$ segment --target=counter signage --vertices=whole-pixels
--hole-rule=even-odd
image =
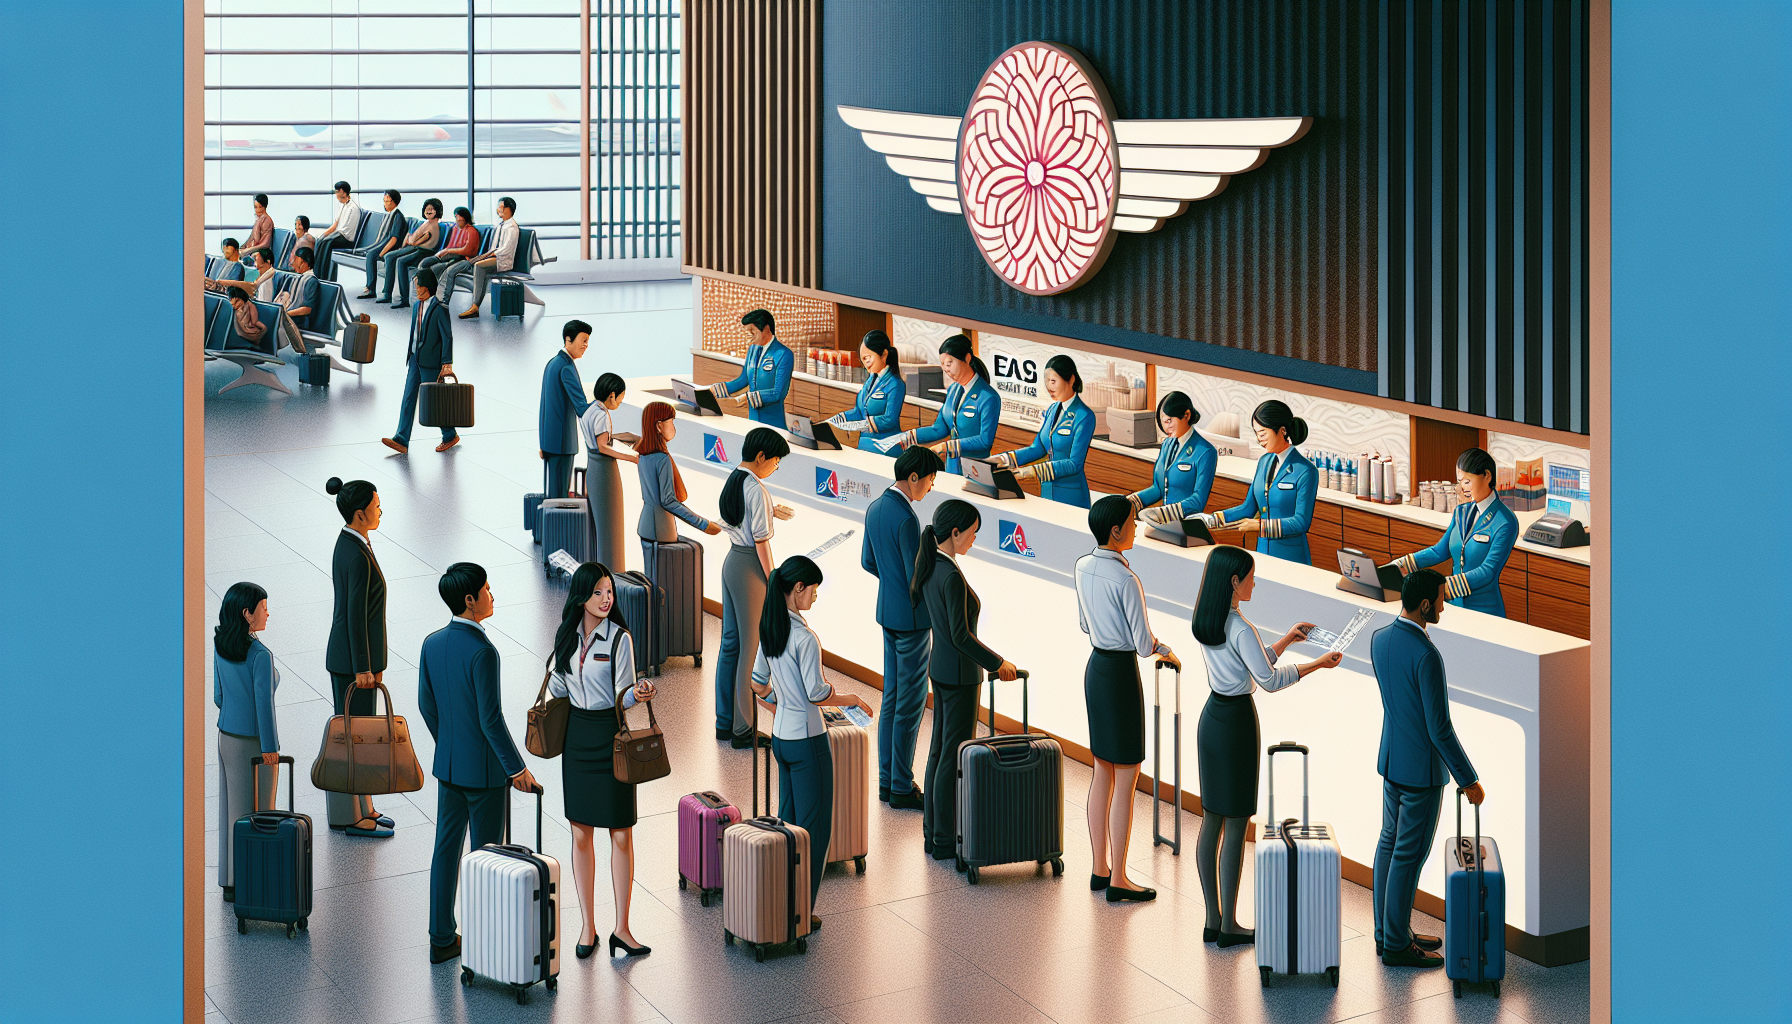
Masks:
[[[1039,368],[1036,360],[1018,358],[1006,352],[992,352],[992,374],[997,391],[1006,394],[1024,398],[1036,402],[1040,400],[1039,377]]]
[[[1029,543],[1021,525],[1012,521],[999,520],[999,550],[1017,556],[1029,558],[1037,558],[1037,552]]]
[[[848,502],[854,493],[867,498],[872,494],[870,484],[844,477],[836,471],[818,466],[815,471],[815,492],[817,496],[844,503]]]
[[[713,434],[705,433],[703,449],[705,460],[722,464],[728,464],[729,459],[722,441],[719,437]]]

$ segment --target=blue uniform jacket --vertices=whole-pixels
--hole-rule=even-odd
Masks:
[[[419,662],[419,707],[436,745],[432,773],[439,780],[467,788],[489,788],[504,785],[525,766],[503,717],[499,653],[481,628],[457,619],[424,639]]]
[[[590,404],[584,393],[576,364],[563,348],[547,363],[542,380],[538,430],[540,450],[552,454],[575,454],[579,449],[577,422]]]
[[[1314,517],[1317,487],[1317,474],[1311,463],[1296,449],[1290,449],[1275,480],[1267,481],[1275,462],[1276,455],[1268,452],[1261,458],[1244,502],[1220,514],[1227,523],[1236,523],[1245,518],[1259,518],[1261,510],[1267,510],[1267,518],[1263,516],[1256,551],[1289,560],[1310,564],[1310,552],[1306,536]]]
[[[878,578],[876,621],[885,628],[898,631],[924,630],[931,627],[926,606],[911,603],[909,589],[920,544],[920,523],[907,497],[888,489],[867,508],[865,534],[862,544],[861,567]]]
[[[1449,601],[1457,606],[1502,616],[1506,613],[1499,584],[1500,575],[1519,535],[1517,516],[1496,497],[1487,510],[1481,513],[1473,503],[1461,503],[1453,513],[1451,525],[1442,538],[1430,547],[1397,560],[1396,564],[1404,573],[1448,560],[1450,564],[1446,585]]]
[[[439,367],[453,362],[453,339],[451,322],[446,306],[439,300],[433,298],[417,305],[411,328],[411,341],[408,347],[408,361],[414,361],[421,367]]]
[[[906,396],[906,383],[901,377],[886,370],[863,383],[853,407],[844,417],[849,420],[869,420],[869,426],[860,434],[858,445],[859,450],[896,456],[899,450],[882,453],[873,442],[899,432],[901,415]]]
[[[916,443],[929,444],[947,440],[945,471],[956,474],[961,472],[959,456],[987,458],[995,441],[1001,408],[1001,399],[996,390],[979,377],[974,377],[968,389],[955,382],[948,387],[943,404],[933,424],[918,429],[914,434]]]
[[[1185,518],[1204,511],[1216,474],[1218,456],[1215,447],[1192,428],[1181,440],[1166,439],[1162,445],[1152,473],[1151,485],[1133,495],[1138,509],[1148,508],[1161,503],[1167,508],[1174,508],[1179,518]]]
[[[1478,778],[1454,731],[1449,708],[1447,685],[1442,657],[1424,632],[1408,620],[1399,619],[1374,633],[1371,646],[1372,664],[1382,699],[1384,718],[1378,758],[1378,772],[1390,782],[1410,787],[1432,787],[1445,785],[1452,775],[1463,788],[1475,782]]]
[[[748,396],[748,419],[783,430],[787,428],[783,403],[788,393],[794,369],[794,353],[774,336],[769,346],[751,345],[747,352],[741,374],[724,386],[730,396],[745,388]]]
[[[1090,507],[1090,496],[1084,469],[1087,451],[1095,430],[1095,415],[1078,396],[1066,403],[1051,403],[1042,414],[1041,427],[1032,444],[1010,453],[1017,467],[1037,463],[1036,476],[1040,483],[1042,497],[1084,508]]]

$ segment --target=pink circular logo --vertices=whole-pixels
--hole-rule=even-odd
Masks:
[[[1099,79],[1075,50],[1049,43],[1027,42],[1008,50],[989,67],[975,91],[960,131],[958,170],[959,199],[979,249],[991,269],[1008,285],[1033,295],[1052,295],[1077,287],[1098,270],[1113,245],[1111,228],[1117,199],[1118,169],[1112,127],[1112,105]]]

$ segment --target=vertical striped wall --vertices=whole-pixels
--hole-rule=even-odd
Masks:
[[[686,83],[683,136],[685,151],[685,265],[782,284],[813,288],[819,285],[819,222],[820,0],[686,0],[683,22]]]
[[[1587,411],[1586,0],[1389,0],[1380,7],[1383,86],[1380,102],[1378,391],[1382,396],[1566,431],[1587,432]]]

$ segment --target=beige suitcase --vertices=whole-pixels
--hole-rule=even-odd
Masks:
[[[843,863],[852,861],[861,875],[865,870],[865,858],[869,850],[868,820],[870,800],[870,736],[864,728],[849,723],[845,715],[832,708],[823,711],[826,722],[834,771],[834,792],[831,839],[824,863]]]
[[[770,946],[794,942],[799,953],[806,953],[811,914],[811,871],[813,867],[808,830],[768,814],[759,816],[759,749],[765,749],[767,809],[769,813],[772,765],[770,749],[756,747],[753,752],[752,806],[755,816],[728,827],[723,838],[724,944],[731,944],[737,939],[752,948],[756,961],[763,962]]]

